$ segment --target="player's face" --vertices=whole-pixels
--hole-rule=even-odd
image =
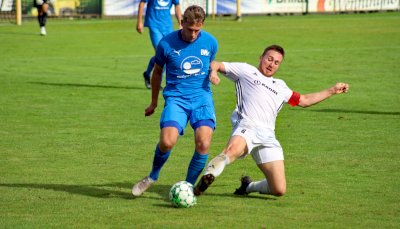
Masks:
[[[200,33],[201,28],[203,25],[203,23],[201,23],[189,24],[184,22],[183,24],[182,22],[182,39],[187,42],[191,42],[195,41]]]
[[[283,55],[278,52],[274,50],[269,50],[265,55],[260,57],[259,69],[262,74],[268,77],[270,77],[275,74],[279,67],[283,59]]]

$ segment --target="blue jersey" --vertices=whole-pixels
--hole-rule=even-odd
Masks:
[[[146,2],[147,4],[144,26],[146,27],[150,27],[161,28],[167,26],[172,28],[173,24],[171,17],[170,8],[171,10],[172,5],[179,5],[179,0],[141,0],[141,2]]]
[[[210,63],[214,60],[218,47],[217,40],[210,34],[202,30],[195,41],[191,43],[182,40],[181,31],[180,29],[169,34],[162,39],[157,47],[155,62],[160,66],[166,66],[166,86],[163,91],[164,97],[173,96],[177,96],[185,98],[192,98],[198,96],[204,95],[204,93],[211,93],[209,75]]]

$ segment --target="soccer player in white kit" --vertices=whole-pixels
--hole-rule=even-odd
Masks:
[[[47,13],[49,8],[49,4],[53,4],[54,2],[54,0],[34,0],[33,5],[37,8],[38,14],[37,18],[38,18],[39,25],[41,30],[40,31],[40,35],[45,36],[47,35],[46,28],[45,28],[47,20],[48,15]]]
[[[241,63],[213,62],[210,77],[215,77],[219,71],[229,79],[235,82],[237,99],[236,108],[233,113],[231,119],[233,126],[233,130],[227,146],[223,149],[222,153],[211,160],[208,165],[204,174],[194,189],[195,195],[201,195],[208,187],[214,181],[215,177],[219,176],[227,165],[239,158],[250,154],[253,158],[259,168],[263,173],[266,179],[254,182],[247,176],[243,176],[241,180],[241,186],[233,193],[239,195],[246,195],[252,192],[256,192],[278,196],[284,195],[286,191],[286,181],[284,167],[284,157],[282,148],[275,136],[275,123],[277,115],[285,102],[293,106],[307,107],[318,103],[336,94],[345,93],[349,90],[349,85],[345,83],[337,83],[333,86],[319,92],[303,95],[291,90],[283,80],[273,78],[274,73],[277,71],[284,58],[284,49],[277,45],[273,45],[266,48],[260,58],[258,69],[246,63]]]

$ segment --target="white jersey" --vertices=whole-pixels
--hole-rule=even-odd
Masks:
[[[223,62],[226,71],[225,76],[235,82],[236,86],[236,93],[237,99],[236,108],[232,116],[232,122],[244,122],[248,123],[252,126],[263,128],[267,128],[273,131],[275,128],[275,122],[278,114],[284,103],[288,103],[294,94],[298,96],[300,95],[290,89],[283,80],[273,78],[264,76],[257,68],[246,63],[231,63]],[[292,106],[297,104],[291,101]]]

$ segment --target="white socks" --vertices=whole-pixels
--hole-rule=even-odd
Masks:
[[[225,167],[227,165],[230,163],[229,159],[225,154],[221,154],[211,160],[206,168],[204,175],[211,174],[215,177],[219,176],[221,174]]]
[[[221,154],[212,159],[206,167],[204,175],[211,174],[215,177],[218,177],[223,171],[226,165],[230,163],[229,159],[226,155],[221,153]],[[247,194],[248,193],[254,192],[258,192],[261,194],[271,194],[268,184],[267,180],[265,179],[260,181],[251,182],[246,189]]]
[[[266,179],[259,181],[251,182],[246,189],[247,194],[248,193],[255,192],[259,192],[261,194],[271,194],[270,190],[269,189],[268,183]]]

